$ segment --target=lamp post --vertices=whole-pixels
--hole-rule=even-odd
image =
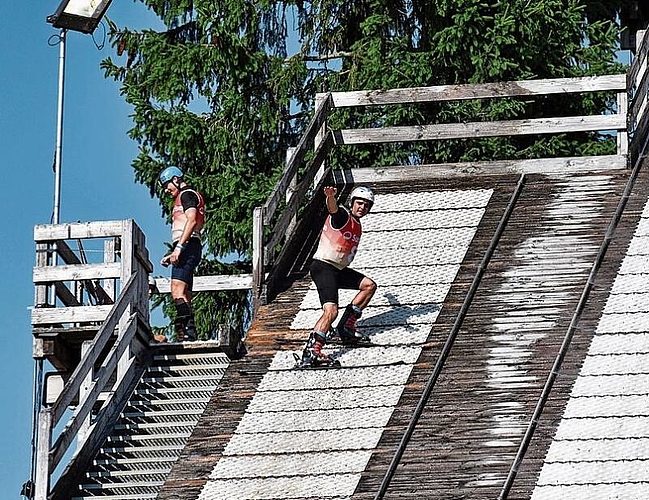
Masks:
[[[47,22],[60,29],[59,42],[59,67],[57,113],[57,129],[54,167],[55,173],[54,203],[52,221],[55,225],[60,222],[60,201],[63,134],[63,116],[66,48],[66,35],[68,30],[76,31],[87,34],[93,33],[113,0],[63,0],[53,15],[47,17]],[[41,467],[39,472],[39,456],[36,452],[39,448],[39,438],[38,425],[43,393],[43,358],[37,358],[34,365],[32,440],[30,478],[22,487],[21,495],[30,499],[41,500],[47,500],[50,490],[50,474],[49,467]],[[56,298],[52,297],[52,305]],[[56,253],[53,259],[56,263]]]
[[[61,167],[62,163],[63,123],[66,47],[66,36],[68,30],[76,31],[87,34],[93,33],[113,0],[63,0],[53,15],[47,17],[47,22],[56,28],[60,28],[59,43],[59,66],[56,144],[54,166],[55,176],[54,199],[52,222],[57,225],[60,221]]]

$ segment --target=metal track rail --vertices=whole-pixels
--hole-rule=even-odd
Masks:
[[[420,418],[458,335],[465,318],[482,280],[483,276],[510,218],[525,183],[525,173],[520,177],[503,215],[478,268],[458,314],[438,358],[435,366],[428,380],[423,392],[382,481],[374,499],[379,500],[383,499],[393,477]]]
[[[554,362],[525,433],[521,442],[516,456],[500,494],[497,500],[506,500],[522,463],[537,427],[542,414],[573,338],[574,334],[595,282],[597,275],[619,222],[624,211],[645,157],[644,152],[637,160],[626,183],[625,188],[607,228],[605,235],[591,268],[587,282],[584,287],[559,351]],[[649,140],[649,135],[644,143],[642,151],[646,151]]]

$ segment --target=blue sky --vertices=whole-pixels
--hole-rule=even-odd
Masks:
[[[0,351],[2,405],[0,409],[0,490],[5,498],[19,498],[21,485],[29,478],[33,370],[30,308],[33,303],[32,269],[35,261],[33,225],[51,222],[53,207],[54,177],[52,168],[55,145],[59,47],[48,45],[50,37],[59,33],[44,20],[58,8],[59,1],[49,2],[11,2],[11,13],[0,17],[0,31],[4,36],[0,56],[0,137],[4,191],[0,199],[4,219],[0,257],[2,261],[1,302],[3,347]],[[98,50],[91,36],[70,32],[67,39],[64,137],[62,161],[61,222],[126,219],[133,218],[144,231],[156,274],[167,275],[158,263],[165,250],[163,242],[169,239],[169,231],[156,200],[151,200],[147,188],[135,184],[130,164],[138,149],[127,136],[132,111],[119,95],[119,85],[104,78],[98,63],[113,52],[107,43],[103,50]],[[133,0],[114,0],[107,15],[119,25],[135,28],[158,27],[157,18],[140,3]],[[94,32],[97,43],[102,43],[104,31],[101,26]]]

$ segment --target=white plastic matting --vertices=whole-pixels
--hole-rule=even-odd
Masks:
[[[502,273],[503,280],[496,291],[489,296],[489,310],[503,311],[492,318],[492,333],[490,338],[495,346],[490,350],[487,368],[489,386],[498,389],[504,404],[510,402],[510,390],[537,389],[539,382],[537,376],[529,376],[527,361],[534,355],[534,345],[555,327],[565,311],[565,301],[571,298],[577,299],[580,292],[566,276],[586,279],[599,245],[588,235],[584,235],[584,228],[601,225],[602,199],[614,195],[614,186],[609,176],[585,177],[570,177],[559,184],[537,220],[533,221],[538,229],[533,236],[520,242],[513,250],[513,259],[517,263]],[[507,420],[494,416],[490,431],[496,440],[484,446],[502,447],[504,435],[510,437],[509,445],[517,446],[527,426],[527,408],[511,406]],[[501,478],[495,481],[500,485]]]
[[[492,194],[492,190],[464,190],[420,193],[377,195],[373,211],[362,220],[364,232],[353,267],[373,278],[379,285],[377,293],[359,321],[359,327],[378,345],[374,347],[344,348],[329,345],[327,350],[342,363],[343,369],[311,370],[294,370],[293,351],[280,351],[274,357],[235,433],[200,494],[200,500],[286,499],[300,498],[343,499],[351,496],[390,418],[453,281]],[[314,285],[305,296],[291,328],[305,330],[305,339],[322,312]],[[353,299],[354,291],[342,291],[340,301],[343,306]]]
[[[549,450],[531,500],[645,500],[649,498],[649,311],[649,240],[647,236],[649,225],[649,205],[647,203],[632,241],[613,286],[588,354],[572,392],[560,425]]]

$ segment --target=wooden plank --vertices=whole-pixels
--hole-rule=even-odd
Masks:
[[[559,79],[528,80],[479,84],[465,84],[407,88],[383,90],[341,92],[335,92],[331,94],[334,108],[361,106],[416,103],[442,101],[526,96],[601,91],[617,91],[626,89],[626,74],[601,76]]]
[[[649,76],[645,70],[642,74],[640,79],[633,88],[634,91],[631,100],[629,110],[629,116],[628,120],[629,124],[629,128],[632,132],[634,130],[638,122],[642,120],[643,116],[646,112],[647,100],[647,93],[649,89]]]
[[[50,224],[36,225],[34,229],[34,241],[41,242],[65,239],[101,238],[121,235],[122,225],[122,221],[95,221],[95,222],[61,224]]]
[[[318,134],[328,115],[331,107],[331,99],[324,99],[317,108],[311,120],[293,153],[290,160],[286,166],[282,175],[264,204],[265,214],[268,218],[272,218],[279,204],[291,183],[293,178],[297,173],[307,151],[314,142],[317,134]],[[311,170],[316,170],[320,167],[313,162]],[[304,176],[315,175],[315,172],[309,172]]]
[[[362,168],[345,170],[343,174],[347,181],[356,184],[367,184],[389,182],[409,182],[417,180],[438,178],[471,177],[486,175],[525,174],[562,175],[568,173],[584,173],[611,170],[619,170],[627,167],[627,158],[622,155],[604,155],[602,156],[550,158],[519,160],[502,160],[487,162],[472,162],[383,167],[373,168]]]
[[[239,290],[252,289],[252,274],[244,274],[240,275],[228,275],[198,276],[194,277],[194,281],[192,289],[193,292],[208,291],[218,291]],[[155,286],[158,293],[170,293],[170,278],[155,278]]]
[[[637,86],[638,75],[646,72],[647,64],[647,56],[649,53],[649,36],[647,36],[648,31],[638,31],[638,35],[642,35],[642,39],[640,41],[639,46],[627,77],[627,83],[626,88],[630,90],[638,87]]]
[[[54,283],[55,290],[57,296],[66,307],[74,307],[82,305],[77,298],[69,289],[63,282],[58,281]]]
[[[129,319],[125,330],[118,343],[114,344],[106,358],[91,381],[86,394],[79,393],[80,403],[53,446],[52,467],[56,467],[67,451],[69,447],[84,424],[85,419],[89,415],[102,391],[106,389],[107,385],[116,369],[119,360],[129,345],[137,329],[136,315],[132,315]]]
[[[133,276],[126,285],[117,302],[111,309],[110,314],[98,332],[93,341],[93,345],[83,358],[70,377],[66,386],[53,408],[56,425],[70,402],[78,392],[85,377],[90,372],[113,333],[125,310],[133,297],[135,289],[135,279]],[[108,308],[110,306],[94,306],[95,309],[102,307]],[[124,323],[132,321],[130,317]]]
[[[112,306],[107,305],[103,306],[87,306],[56,308],[45,308],[33,309],[31,313],[31,324],[34,325],[86,322],[104,321],[109,313]]]
[[[368,144],[470,138],[539,134],[553,134],[571,132],[610,130],[620,130],[626,128],[626,114],[615,115],[603,115],[515,120],[499,122],[480,122],[441,124],[417,126],[407,126],[385,127],[373,129],[347,129],[333,132],[336,145]]]
[[[52,421],[52,413],[48,407],[40,410],[38,417],[38,438],[36,453],[35,488],[35,500],[47,500],[49,491],[51,467],[49,449],[51,441],[53,428]]]
[[[103,263],[101,264],[86,264],[45,267],[34,267],[33,272],[33,280],[35,284],[39,284],[50,283],[58,281],[74,281],[98,279],[120,278],[121,268],[120,263]]]

